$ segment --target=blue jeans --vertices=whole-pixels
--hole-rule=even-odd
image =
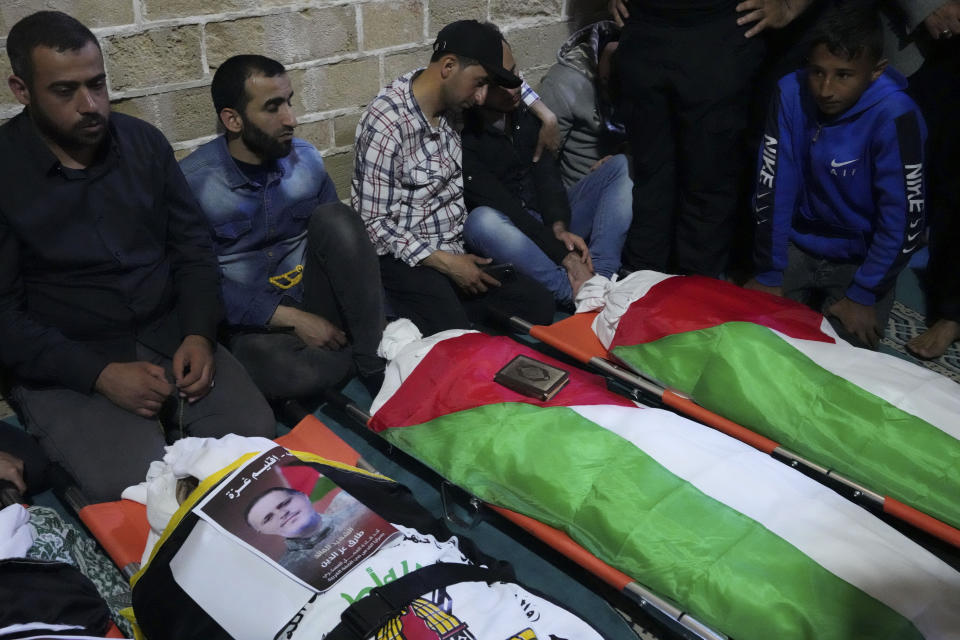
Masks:
[[[621,252],[632,217],[632,184],[625,155],[616,155],[570,188],[567,193],[571,211],[570,231],[584,238],[588,245],[596,274],[610,277],[619,270]],[[467,217],[464,228],[464,237],[471,249],[480,255],[492,258],[495,263],[513,263],[518,271],[535,279],[552,292],[556,301],[563,304],[572,304],[573,292],[565,269],[551,260],[532,240],[513,225],[505,214],[490,207],[482,206],[472,210]],[[539,219],[539,214],[530,210],[530,215]]]

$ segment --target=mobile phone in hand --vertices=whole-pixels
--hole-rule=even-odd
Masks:
[[[491,264],[480,267],[484,272],[501,282],[508,281],[514,278],[516,274],[515,266],[511,263],[500,263],[496,264]]]

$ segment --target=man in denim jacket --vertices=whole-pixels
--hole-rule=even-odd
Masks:
[[[246,367],[262,392],[272,401],[313,395],[355,373],[373,382],[382,376],[383,362],[375,354],[384,322],[378,262],[359,217],[338,200],[335,186],[325,171],[320,153],[306,141],[292,137],[297,122],[292,109],[292,83],[281,64],[261,55],[243,55],[230,58],[218,68],[211,86],[212,98],[225,134],[203,145],[180,164],[211,226],[220,267],[231,349]]]

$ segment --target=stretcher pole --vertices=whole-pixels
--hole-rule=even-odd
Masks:
[[[656,595],[638,583],[629,576],[605,563],[578,544],[563,532],[546,526],[538,521],[519,513],[487,503],[488,507],[516,525],[532,534],[546,544],[616,589],[644,609],[653,609],[657,616],[664,616],[674,623],[705,640],[728,640],[726,636],[715,631],[670,602]]]
[[[648,613],[679,626],[702,640],[728,640],[727,636],[712,629],[669,601],[656,595],[626,574],[607,564],[576,542],[563,532],[517,512],[488,503],[482,502],[485,506],[526,531],[620,592]],[[324,397],[366,428],[372,417],[369,413],[358,407],[354,402],[338,391],[330,389],[325,392]],[[479,502],[478,498],[472,498],[471,502]]]
[[[615,379],[629,387],[645,392],[657,398],[665,405],[703,424],[741,441],[795,468],[801,467],[809,473],[835,482],[850,491],[855,500],[869,505],[955,547],[960,549],[960,530],[891,497],[881,495],[835,471],[817,464],[784,447],[777,442],[726,418],[698,404],[687,395],[667,387],[653,378],[626,369],[607,359],[607,353],[588,325],[593,315],[581,314],[583,317],[567,327],[581,333],[574,341],[570,341],[571,331],[553,331],[551,326],[536,325],[516,316],[509,317],[510,325],[519,332],[526,333],[570,356],[608,377]],[[585,330],[590,332],[588,338],[581,335]],[[573,316],[561,322],[570,322]]]

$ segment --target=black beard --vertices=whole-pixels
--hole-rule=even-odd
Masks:
[[[264,161],[272,161],[289,155],[292,149],[292,140],[280,141],[252,123],[243,118],[244,127],[241,133],[241,139],[247,148]]]
[[[88,148],[96,148],[103,142],[107,133],[107,119],[97,113],[88,114],[78,123],[68,130],[63,130],[43,111],[34,105],[28,109],[32,120],[39,131],[42,135],[66,151],[73,151]],[[104,126],[99,133],[92,135],[84,131],[83,127],[92,124],[103,124]]]

